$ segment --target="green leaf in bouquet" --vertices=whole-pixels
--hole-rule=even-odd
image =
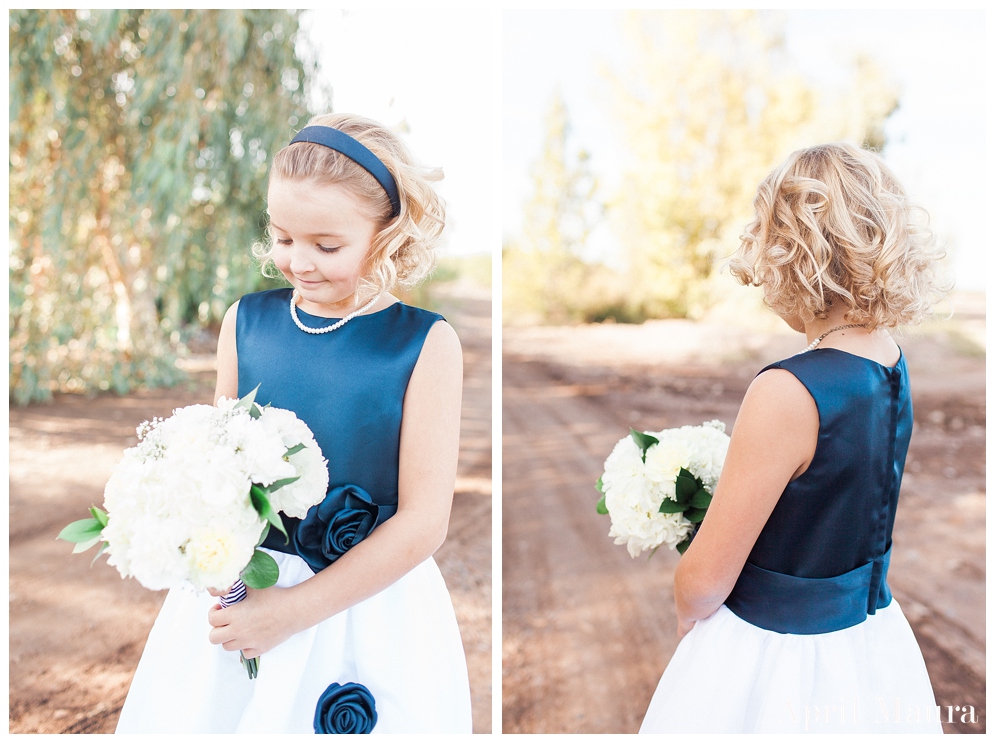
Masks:
[[[653,445],[659,443],[658,439],[648,434],[640,432],[630,428],[630,436],[640,449],[642,460],[645,464],[645,458],[647,450]]]
[[[94,519],[101,523],[102,527],[106,527],[108,523],[108,517],[107,513],[98,507],[92,506],[89,510],[92,515]]]
[[[256,548],[248,564],[241,573],[242,580],[246,586],[256,589],[268,588],[275,585],[279,577],[279,568],[275,560],[268,554]]]
[[[686,552],[691,542],[691,537],[686,537],[685,539],[676,545],[677,551],[682,555]]]
[[[257,485],[253,484],[250,489],[250,497],[253,506],[261,518],[279,530],[286,538],[289,543],[289,536],[278,513],[273,509],[267,496],[267,491]]]
[[[254,404],[255,397],[260,385],[257,385],[254,389],[238,400],[235,407],[240,407],[246,409],[248,412]]]
[[[241,407],[248,411],[251,417],[255,419],[259,418],[261,414],[260,408],[255,402],[255,397],[260,385],[257,385],[254,389],[243,397],[239,399],[235,407]]]
[[[96,554],[91,562],[91,567],[102,554],[106,551],[109,545],[105,541],[100,547]]]
[[[56,538],[75,543],[91,542],[95,537],[98,538],[103,528],[103,524],[97,518],[90,518],[72,522],[61,530]]]
[[[262,545],[268,535],[270,528],[270,524],[266,523],[262,531],[261,531],[259,539],[257,541],[256,548]]]
[[[609,513],[606,504],[606,497],[602,496],[598,502],[596,508],[598,514],[606,515]]]
[[[706,509],[709,505],[713,497],[704,488],[700,488],[693,496],[690,501],[691,506],[697,509]]]
[[[605,494],[604,486],[602,477],[599,477],[595,485],[598,492]]]
[[[675,481],[676,499],[687,506],[692,497],[702,486],[701,481],[685,468],[681,468]]]
[[[73,554],[84,552],[102,541],[100,534],[84,542],[79,542],[74,545]]]
[[[263,490],[267,493],[272,493],[279,489],[300,479],[299,475],[294,477],[281,479],[276,481]]]
[[[704,518],[706,513],[706,509],[690,508],[684,513],[684,517],[693,523],[700,523]]]
[[[685,504],[679,502],[668,498],[664,498],[659,509],[659,513],[669,514],[676,513],[682,513],[689,507]]]
[[[305,449],[306,447],[303,443],[299,443],[292,447],[288,448],[284,455],[284,458],[288,458],[293,455]]]

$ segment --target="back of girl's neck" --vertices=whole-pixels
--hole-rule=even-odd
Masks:
[[[818,344],[816,348],[828,349],[832,348],[869,359],[886,366],[892,366],[897,363],[900,356],[900,350],[888,330],[884,328],[869,330],[864,327],[851,327],[832,331]],[[830,313],[826,319],[817,319],[805,324],[806,335],[810,343],[825,333],[839,327],[858,324],[860,321],[846,320],[841,313]]]

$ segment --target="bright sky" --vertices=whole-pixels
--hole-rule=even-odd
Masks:
[[[495,92],[500,55],[498,14],[492,10],[312,10],[305,13],[301,23],[321,50],[322,70],[333,88],[333,110],[361,114],[389,126],[407,129],[403,136],[416,158],[425,165],[442,166],[447,177],[436,187],[447,203],[448,222],[445,252],[457,255],[499,250],[500,191],[497,152],[500,146],[499,112]]]
[[[985,288],[985,256],[988,239],[985,192],[986,91],[985,14],[981,11],[860,11],[785,11],[787,48],[801,68],[816,78],[833,82],[853,50],[870,52],[901,86],[901,106],[885,127],[889,142],[884,154],[914,199],[930,212],[934,231],[952,258],[957,288],[979,291]],[[620,69],[624,51],[618,12],[574,10],[565,11],[506,11],[503,15],[503,136],[505,144],[502,227],[505,236],[520,233],[522,205],[529,195],[529,170],[539,153],[543,132],[542,120],[554,90],[559,89],[565,98],[577,146],[586,147],[608,194],[620,182],[623,159],[629,157],[611,115],[608,92],[599,72],[605,65]],[[596,254],[608,259],[619,247],[606,224],[594,237]]]

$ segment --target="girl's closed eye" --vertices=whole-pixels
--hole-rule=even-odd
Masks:
[[[340,250],[340,246],[328,247],[330,246],[324,246],[320,245],[317,245],[318,249],[325,253],[334,253]]]

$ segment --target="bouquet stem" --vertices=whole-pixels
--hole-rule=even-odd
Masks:
[[[245,599],[247,594],[246,587],[242,580],[238,579],[233,585],[230,591],[224,596],[220,597],[219,601],[224,609]],[[240,662],[247,672],[250,680],[255,679],[258,675],[258,658],[247,659],[240,649]]]

